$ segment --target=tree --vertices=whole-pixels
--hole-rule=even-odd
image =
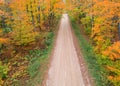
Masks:
[[[106,72],[108,75],[108,76],[106,75],[104,78],[110,82],[107,82],[107,83],[113,86],[119,86],[120,84],[120,66],[119,68],[120,50],[119,33],[118,24],[119,26],[120,18],[120,1],[118,0],[79,0],[69,0],[69,5],[72,10],[70,11],[73,18],[85,27],[80,28],[85,30],[84,31],[85,33],[89,33],[88,36],[90,40],[91,38],[94,48],[94,49],[97,55],[99,55],[98,60],[97,60],[99,64],[103,67],[105,67]],[[109,77],[107,79],[106,76]],[[83,14],[85,15],[80,15]],[[101,70],[100,72],[102,72]],[[77,2],[78,1],[80,2]]]
[[[13,43],[16,45],[26,45],[30,43],[35,41],[35,38],[37,34],[35,34],[37,33],[33,31],[34,28],[31,21],[30,22],[29,14],[27,12],[26,7],[26,3],[28,3],[27,0],[24,1],[24,2],[21,0],[13,0],[15,1],[11,4],[12,12],[13,17],[12,15],[13,20],[12,25],[13,23],[12,27],[13,29],[12,34],[12,38],[11,36],[12,40],[12,44]],[[17,9],[16,7],[17,5]]]

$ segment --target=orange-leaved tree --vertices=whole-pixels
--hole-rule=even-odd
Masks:
[[[119,64],[120,52],[120,46],[118,29],[118,25],[120,21],[120,2],[113,1],[109,0],[103,0],[101,1],[97,0],[93,0],[92,5],[89,9],[88,7],[86,11],[90,17],[91,15],[93,19],[94,17],[94,21],[93,26],[91,30],[91,38],[93,39],[94,47],[95,45],[95,50],[98,54],[102,54],[102,55],[110,58],[110,61],[107,63],[106,63],[109,75],[108,79],[111,81],[114,86],[118,86],[120,85],[119,80],[120,82],[119,75],[120,77],[120,72],[117,71],[120,71],[119,67],[117,66],[119,66],[118,62]]]

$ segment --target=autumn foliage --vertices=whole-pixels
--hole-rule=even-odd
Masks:
[[[23,75],[19,76],[20,74],[26,74],[26,69],[29,62],[22,58],[23,55],[24,57],[27,53],[28,55],[29,50],[38,49],[43,50],[47,48],[49,44],[49,39],[51,38],[47,38],[47,36],[50,32],[54,32],[57,23],[59,18],[63,12],[68,12],[75,20],[80,26],[84,34],[87,35],[91,42],[94,48],[95,53],[99,56],[98,61],[95,63],[99,63],[105,70],[106,75],[105,76],[106,81],[108,80],[107,84],[111,86],[120,86],[120,1],[118,0],[66,0],[66,4],[62,3],[64,2],[60,0],[5,0],[0,0],[0,69],[0,85],[2,85],[5,83],[10,85],[13,83],[10,79],[6,79],[8,74],[8,77],[16,80],[16,77],[22,78],[22,76]],[[19,62],[19,67],[15,65]],[[24,71],[19,71],[22,69]],[[23,64],[20,62],[24,62]],[[13,71],[15,72],[10,72]],[[99,71],[102,72],[104,71]]]
[[[56,26],[58,22],[59,18],[63,12],[64,4],[61,0],[0,0],[0,69],[0,86],[1,86],[4,84],[8,86],[10,86],[13,84],[14,84],[12,79],[26,78],[27,77],[28,79],[28,73],[26,73],[28,65],[29,62],[25,59],[23,57],[28,54],[30,50],[38,49],[41,50],[47,49],[50,43],[47,44],[46,41],[48,41],[48,34],[53,33],[54,33]],[[14,66],[14,64],[17,64],[18,62],[19,66]],[[6,77],[1,77],[4,76]],[[9,79],[12,78],[11,80]]]
[[[120,19],[120,1],[118,0],[81,0],[78,5],[78,2],[74,8],[73,7],[72,13],[71,15],[78,21],[76,22],[82,24],[81,27],[82,25],[81,29],[83,29],[85,33],[91,41],[94,47],[94,51],[97,52],[95,53],[101,56],[97,59],[99,60],[97,61],[101,63],[103,68],[104,66],[106,71],[107,71],[109,83],[107,82],[109,84],[111,83],[112,86],[119,86],[120,84],[120,70],[119,66],[120,52],[120,40],[119,42],[120,36],[119,37],[120,31],[120,25],[119,27]],[[99,61],[100,58],[101,59],[103,60],[104,57],[104,60],[105,61]],[[74,2],[77,2],[77,0],[74,0]]]
[[[104,51],[103,50],[103,54],[109,57],[110,57],[111,60],[115,60],[120,59],[120,41],[116,42],[110,46]]]

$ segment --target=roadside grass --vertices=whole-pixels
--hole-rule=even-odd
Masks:
[[[30,63],[28,67],[28,73],[30,76],[30,80],[28,81],[28,85],[26,86],[37,86],[35,85],[39,84],[39,86],[41,86],[44,78],[45,73],[48,68],[49,59],[49,55],[52,49],[53,45],[54,38],[53,40],[54,36],[54,32],[50,32],[45,42],[46,48],[41,50],[37,49],[38,50],[33,50],[29,51],[29,54],[31,55],[27,55],[26,58],[27,59],[31,62]]]
[[[107,79],[107,71],[105,69],[103,64],[102,64],[103,62],[102,61],[106,58],[101,58],[101,56],[96,54],[95,53],[93,49],[92,43],[91,45],[87,40],[86,40],[82,34],[82,33],[79,26],[81,26],[77,24],[73,18],[71,18],[72,26],[75,33],[77,37],[81,50],[82,53],[85,61],[86,61],[89,71],[93,79],[95,86],[111,86],[109,83],[108,85],[109,81]]]
[[[52,32],[49,32],[48,36],[47,37],[45,42],[46,48],[41,50],[42,49],[36,50],[31,50],[29,53],[31,54],[25,57],[30,60],[30,63],[28,67],[28,73],[30,76],[30,80],[27,81],[27,85],[25,86],[43,86],[44,80],[46,76],[45,75],[48,69],[50,59],[49,57],[54,45],[53,44],[55,43],[53,43],[55,40],[55,36],[53,35],[55,35],[58,28],[60,22],[59,21],[61,17],[61,15],[59,15],[58,17],[57,15],[57,20],[54,27]],[[56,26],[57,24],[57,28]]]

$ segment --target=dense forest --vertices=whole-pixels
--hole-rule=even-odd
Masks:
[[[87,39],[92,45],[93,51],[91,52],[95,52],[95,55],[93,57],[87,56],[91,58],[92,58],[92,61],[94,58],[96,63],[92,63],[93,64],[99,64],[96,70],[96,72],[99,72],[97,76],[96,74],[95,76],[98,80],[98,82],[99,86],[120,86],[120,48],[120,1],[118,0],[80,0],[82,1],[73,0],[73,2],[68,2],[71,3],[72,3],[70,12],[69,12],[72,17],[73,22],[77,22],[78,23],[80,28],[85,35]],[[96,73],[93,71],[92,71],[92,72]]]
[[[62,14],[62,10],[64,6],[63,2],[59,0],[0,0],[0,86],[1,86],[4,84],[6,86],[11,86],[15,84],[20,84],[19,81],[23,82],[24,85],[24,81],[29,79],[33,77],[37,74],[39,67],[43,64],[44,67],[44,57],[47,60],[46,56],[50,48],[53,38],[53,37],[56,27],[57,24],[61,14]],[[42,60],[43,62],[40,63],[39,60]],[[41,69],[42,71],[45,69]],[[22,83],[21,86],[23,86]],[[37,58],[40,57],[42,58]]]
[[[49,62],[49,54],[53,46],[54,36],[57,32],[60,19],[63,13],[68,13],[70,18],[71,22],[78,26],[87,41],[92,47],[86,50],[87,51],[92,50],[92,55],[94,51],[93,57],[88,56],[88,61],[91,57],[97,63],[91,63],[98,66],[89,70],[94,70],[99,73],[95,75],[93,73],[94,81],[101,86],[120,86],[120,1],[118,0],[62,0],[9,0],[0,0],[0,86],[27,86],[25,85],[31,86],[38,78],[34,77],[39,74],[39,81],[42,85],[43,78]],[[40,71],[40,74],[37,73]]]

